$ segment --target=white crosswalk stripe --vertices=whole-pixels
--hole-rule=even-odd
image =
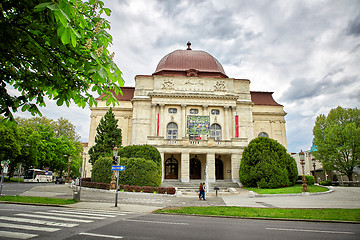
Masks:
[[[81,223],[91,223],[97,220],[103,220],[107,218],[113,218],[118,216],[122,216],[127,214],[111,211],[103,211],[99,210],[95,211],[77,210],[68,209],[70,210],[50,210],[45,212],[35,211],[37,212],[18,213],[13,216],[0,216],[0,239],[28,239],[36,237],[42,232],[52,233],[66,228],[76,227]],[[21,230],[25,230],[28,232],[21,232]],[[44,225],[42,226],[35,226],[37,225]]]
[[[0,227],[9,228],[21,229],[28,230],[41,231],[50,232],[54,232],[60,230],[60,228],[41,227],[36,226],[24,225],[19,224],[5,223],[0,222]]]
[[[51,216],[47,216],[31,214],[19,213],[21,214],[16,214],[16,216],[30,217],[39,218],[55,220],[66,221],[75,222],[90,223],[94,221],[90,220],[86,220],[70,218],[66,218]]]
[[[50,212],[55,213],[68,213],[76,215],[94,216],[103,217],[115,217],[120,215],[122,216],[127,214],[125,214],[109,215],[97,213],[90,212],[92,213],[87,212],[83,212],[73,211],[69,210],[65,211],[54,210],[50,210]]]
[[[20,233],[18,232],[2,231],[0,231],[0,237],[12,238],[21,239],[27,239],[32,238],[38,236],[37,234]]]
[[[69,213],[61,213],[45,212],[35,212],[33,213],[46,215],[57,216],[69,216]],[[84,216],[72,215],[72,217],[78,217],[84,219],[96,219],[94,220],[101,219],[105,219],[105,217],[88,216]]]

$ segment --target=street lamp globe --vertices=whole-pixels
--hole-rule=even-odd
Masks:
[[[117,156],[118,154],[118,150],[119,150],[117,146],[115,144],[115,147],[113,149],[113,156]]]

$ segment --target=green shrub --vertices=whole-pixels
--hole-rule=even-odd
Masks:
[[[161,156],[159,152],[155,147],[148,145],[132,145],[121,148],[119,151],[119,154],[121,158],[140,158],[150,160],[154,162],[160,167],[160,172],[161,170]]]
[[[106,183],[110,183],[112,177],[113,171],[111,170],[112,162],[112,158],[110,157],[100,157],[94,164],[92,170],[91,181],[93,182]]]
[[[154,161],[146,159],[140,158],[126,158],[122,157],[121,160],[121,165],[125,165],[125,171],[119,172],[119,183],[124,185],[141,186],[159,187],[161,183],[161,176],[158,165]]]
[[[309,185],[314,185],[315,181],[315,180],[314,176],[310,175],[305,175],[306,181],[308,186]],[[298,183],[302,183],[302,175],[299,175],[297,181]]]
[[[242,156],[239,172],[239,177],[242,184],[246,187],[275,188],[290,186],[294,185],[298,176],[298,172],[295,160],[290,156],[282,145],[276,141],[272,139],[264,137],[258,137],[260,138],[253,139],[244,150]]]
[[[331,180],[323,180],[325,181],[321,181],[320,184],[320,185],[327,186],[331,186],[332,182]]]

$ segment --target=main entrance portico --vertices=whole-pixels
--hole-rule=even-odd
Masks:
[[[195,180],[201,180],[205,181],[206,177],[206,169],[207,167],[208,181],[211,182],[216,182],[217,180],[221,180],[235,182],[239,182],[238,175],[241,155],[237,153],[223,153],[215,152],[211,153],[186,151],[186,150],[182,149],[183,153],[177,152],[160,152],[161,154],[163,166],[163,181],[175,180],[186,183]]]

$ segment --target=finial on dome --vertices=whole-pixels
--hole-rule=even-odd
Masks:
[[[187,46],[187,50],[191,50],[191,46],[190,48],[191,44],[191,42],[189,40],[187,43],[188,48]]]

